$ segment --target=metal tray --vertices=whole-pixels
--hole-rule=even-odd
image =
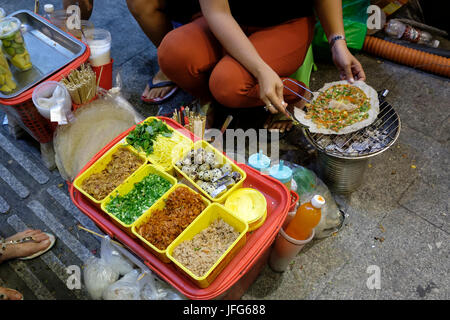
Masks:
[[[15,80],[17,84],[16,90],[7,95],[0,92],[0,98],[6,99],[15,97],[48,77],[81,56],[86,51],[86,45],[74,37],[58,28],[43,18],[29,10],[21,10],[8,15],[17,18],[21,21],[21,28],[25,43],[30,55],[33,66],[30,70],[24,71],[19,71],[10,63],[10,68]]]

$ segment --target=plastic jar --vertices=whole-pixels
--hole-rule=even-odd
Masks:
[[[111,62],[110,52],[111,48],[111,35],[109,31],[104,29],[87,29],[84,33],[88,45],[91,51],[91,55],[89,59],[90,64],[95,67],[105,65]]]
[[[2,42],[3,50],[13,65],[21,71],[25,71],[31,69],[32,65],[29,54],[24,41],[20,28],[21,24],[20,20],[14,17],[4,17],[0,22],[0,39]]]

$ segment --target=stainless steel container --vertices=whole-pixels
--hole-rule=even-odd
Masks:
[[[362,183],[364,174],[368,164],[368,159],[342,159],[334,156],[328,155],[326,153],[319,151],[318,154],[318,165],[319,175],[333,193],[347,194],[356,190]]]

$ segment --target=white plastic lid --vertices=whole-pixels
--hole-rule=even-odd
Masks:
[[[311,203],[315,208],[321,208],[325,203],[325,199],[320,195],[316,195],[312,198]]]
[[[54,12],[54,5],[52,4],[45,4],[44,6],[44,10],[46,13],[50,13]]]

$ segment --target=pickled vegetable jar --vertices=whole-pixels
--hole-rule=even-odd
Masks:
[[[4,93],[9,93],[11,92],[16,88],[16,84],[14,80],[7,61],[4,55],[2,50],[2,46],[0,44],[0,91]]]
[[[7,56],[15,67],[22,71],[29,70],[32,66],[29,53],[26,48],[25,44],[20,28],[21,23],[20,20],[14,17],[6,17],[0,21],[0,40],[2,41],[3,49]]]

